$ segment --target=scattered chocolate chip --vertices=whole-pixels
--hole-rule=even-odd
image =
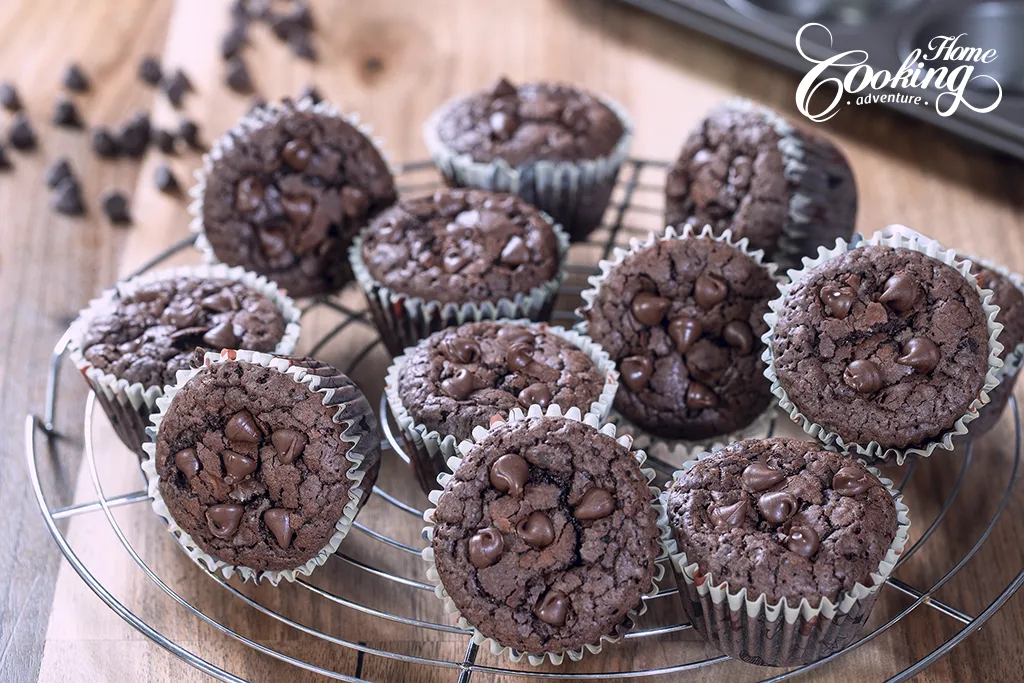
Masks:
[[[551,404],[552,396],[549,386],[544,383],[536,383],[527,387],[520,392],[518,396],[519,403],[524,407],[528,407],[535,404],[545,409]]]
[[[606,517],[615,511],[615,501],[613,495],[608,491],[595,486],[587,490],[579,503],[574,509],[574,517],[579,520],[594,520]]]
[[[73,177],[73,172],[67,157],[60,157],[47,171],[44,178],[47,186],[52,189],[58,186],[65,179]]]
[[[8,171],[12,169],[13,165],[6,151],[6,148],[2,145],[0,145],[0,171]]]
[[[631,310],[634,317],[641,323],[648,326],[652,326],[660,324],[671,304],[669,300],[649,292],[640,292],[633,299],[631,305]]]
[[[550,545],[555,539],[554,527],[548,515],[542,511],[534,511],[517,525],[517,532],[524,542],[535,549],[542,549]]]
[[[687,317],[671,319],[668,326],[668,334],[673,341],[676,349],[679,353],[683,354],[700,338],[703,333],[703,329],[701,323],[697,320]]]
[[[712,308],[727,297],[728,289],[726,283],[716,277],[702,274],[697,279],[694,288],[694,298],[697,304],[703,309],[707,310]]]
[[[71,63],[67,68],[63,77],[63,86],[69,90],[76,92],[86,92],[89,88],[89,83],[84,73],[77,63]]]
[[[747,512],[749,507],[746,499],[742,499],[735,503],[727,505],[713,505],[708,511],[710,521],[715,527],[724,528],[735,528],[741,526],[745,520]]]
[[[785,476],[781,469],[773,467],[762,461],[754,461],[745,468],[741,475],[741,481],[744,486],[749,489],[756,492],[765,491],[783,480]]]
[[[536,616],[542,621],[552,626],[559,627],[565,623],[567,617],[568,605],[568,599],[564,594],[558,591],[552,590],[543,596],[536,606],[535,611]]]
[[[247,42],[247,30],[246,23],[242,22],[237,22],[222,36],[220,44],[220,52],[222,59],[227,60],[237,56]]]
[[[881,371],[874,362],[867,360],[855,360],[849,364],[844,371],[843,378],[844,382],[858,393],[869,394],[881,389],[884,383]]]
[[[754,337],[750,326],[747,322],[739,320],[734,320],[725,325],[722,333],[722,337],[727,344],[737,350],[739,354],[745,356],[750,354],[754,346]]]
[[[258,444],[262,441],[263,435],[251,413],[247,410],[242,410],[232,416],[228,421],[225,427],[225,434],[229,441],[238,441]]]
[[[526,460],[517,454],[505,454],[494,461],[489,470],[489,477],[491,485],[500,492],[505,493],[515,498],[520,497],[529,478],[530,468]]]
[[[288,40],[289,48],[296,57],[309,61],[317,61],[317,53],[315,47],[309,34],[305,32],[293,32]]]
[[[265,511],[263,515],[264,523],[274,536],[279,546],[286,550],[290,545],[294,535],[294,531],[291,524],[291,513],[287,510],[276,508],[272,508]]]
[[[249,111],[251,112],[257,109],[260,109],[267,106],[268,102],[265,98],[257,94],[252,96],[249,103]]]
[[[645,388],[649,379],[653,372],[653,363],[650,358],[643,356],[632,356],[623,359],[620,363],[619,367],[622,379],[631,390],[635,392],[639,392]]]
[[[901,273],[892,276],[885,282],[885,289],[878,299],[883,303],[889,304],[894,310],[903,313],[907,312],[914,308],[921,295],[921,288],[913,279],[911,275],[906,273]]]
[[[495,98],[514,96],[518,94],[515,86],[503,76],[497,79],[489,88],[488,91],[491,96]]]
[[[841,495],[850,496],[859,495],[871,487],[872,483],[870,476],[858,468],[851,466],[846,466],[837,471],[832,480],[832,488]]]
[[[813,528],[806,526],[794,526],[790,530],[786,543],[789,550],[806,559],[810,559],[817,551],[819,547],[819,538],[817,533]]]
[[[175,176],[169,167],[165,164],[161,164],[154,170],[154,182],[157,189],[164,193],[175,195],[180,194],[180,187]]]
[[[9,82],[5,82],[0,85],[0,106],[10,112],[17,112],[21,110],[22,106],[18,93],[14,85]]]
[[[55,103],[52,122],[56,125],[62,127],[79,129],[83,128],[83,122],[76,107],[72,101],[66,98],[60,97]]]
[[[253,88],[253,84],[244,60],[237,56],[227,61],[226,69],[225,82],[230,89],[241,94],[247,94],[252,92]]]
[[[308,440],[305,434],[291,429],[278,429],[273,432],[271,436],[271,441],[281,460],[286,464],[290,464],[296,460],[303,452]]]
[[[178,132],[179,137],[190,147],[194,149],[200,148],[200,144],[198,134],[198,127],[191,119],[181,119]]]
[[[14,115],[8,135],[8,139],[12,147],[19,150],[26,151],[35,150],[37,142],[35,132],[24,112],[19,112]]]
[[[533,361],[533,356],[534,348],[530,343],[520,342],[509,347],[506,353],[506,364],[508,368],[514,371],[518,371],[525,370]]]
[[[126,225],[131,223],[131,217],[129,212],[127,199],[123,193],[117,190],[107,190],[101,197],[101,205],[103,210],[111,224],[118,225]]]
[[[196,452],[195,448],[187,448],[178,452],[174,457],[175,466],[188,480],[196,475],[200,469],[201,465]]]
[[[151,86],[157,86],[162,79],[162,72],[160,63],[155,56],[147,55],[140,60],[137,72],[138,77],[144,82]]]
[[[900,364],[911,367],[917,372],[924,374],[930,373],[937,366],[941,359],[941,354],[937,345],[929,339],[924,337],[913,337],[905,343],[902,350],[903,354],[896,360]]]
[[[718,397],[711,389],[697,381],[691,381],[688,387],[685,401],[688,408],[693,409],[705,409],[712,408],[718,405]]]
[[[318,89],[313,84],[305,86],[298,96],[298,100],[301,101],[306,99],[310,100],[312,104],[319,104],[322,100],[322,96]]]
[[[312,149],[306,140],[293,139],[288,141],[283,148],[281,155],[285,162],[291,167],[297,171],[301,171],[305,169],[309,162],[312,151]]]
[[[143,156],[150,142],[151,134],[151,126],[149,116],[144,112],[138,112],[122,123],[118,133],[118,142],[121,152],[133,158],[139,158]]]
[[[109,159],[119,156],[120,152],[120,146],[117,140],[110,130],[104,127],[99,127],[93,130],[92,139],[92,147],[94,152],[100,157]]]
[[[293,2],[290,14],[292,22],[298,27],[306,31],[313,31],[315,27],[314,19],[309,4],[306,2],[297,0]]]
[[[454,376],[443,381],[441,385],[443,390],[450,396],[458,400],[465,400],[475,389],[475,377],[468,369],[462,368],[456,372]]]
[[[182,70],[178,69],[171,75],[164,78],[161,83],[161,87],[164,93],[174,108],[180,108],[183,102],[185,93],[192,89],[191,82]]]
[[[842,287],[830,284],[822,287],[819,293],[819,297],[823,305],[829,316],[839,319],[845,319],[850,312],[854,299],[854,293],[852,289],[848,287]]]
[[[53,196],[52,206],[54,210],[61,214],[75,217],[84,215],[85,211],[85,206],[81,196],[81,190],[79,185],[73,177],[69,177],[64,180],[55,188]]]
[[[447,354],[456,360],[461,363],[473,363],[480,359],[482,354],[479,344],[475,340],[458,337],[452,337],[445,341],[445,350]]]
[[[779,491],[762,494],[757,502],[763,516],[770,524],[781,525],[789,519],[797,512],[798,504],[796,498],[790,493],[786,491]]]
[[[257,462],[253,459],[231,450],[224,450],[220,453],[224,469],[227,475],[224,481],[230,485],[238,482],[256,471],[257,467]]]
[[[176,153],[175,143],[176,139],[172,133],[164,129],[155,129],[152,134],[153,140],[157,147],[165,154],[172,155]]]
[[[214,536],[224,539],[231,538],[237,531],[244,513],[244,507],[236,504],[219,504],[208,507],[206,514],[209,529]]]
[[[229,322],[222,322],[207,332],[203,337],[203,342],[208,346],[217,349],[234,348],[238,341],[233,329],[233,325]]]
[[[519,235],[512,235],[504,247],[500,255],[500,260],[503,264],[514,267],[530,262],[531,253],[528,247]]]
[[[504,549],[503,535],[499,530],[492,527],[488,527],[480,530],[470,538],[468,543],[469,557],[474,567],[481,569],[488,567],[496,563],[500,558]]]

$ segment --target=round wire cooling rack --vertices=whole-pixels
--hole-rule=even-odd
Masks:
[[[325,646],[356,655],[350,673],[322,666],[247,636],[217,610],[197,606],[158,567],[147,562],[114,513],[116,509],[149,504],[146,489],[107,496],[93,434],[95,395],[89,394],[84,405],[84,458],[96,499],[71,505],[55,505],[51,500],[69,495],[43,483],[61,479],[51,475],[61,468],[54,450],[36,447],[41,439],[51,444],[67,434],[56,426],[59,379],[68,340],[66,333],[56,345],[50,360],[44,416],[28,415],[25,424],[25,445],[33,490],[49,531],[69,563],[82,580],[118,616],[154,642],[196,668],[222,681],[246,680],[181,645],[116,594],[118,586],[103,583],[78,553],[63,521],[78,516],[105,521],[137,569],[166,604],[259,653],[307,672],[342,681],[371,681],[364,662],[378,658],[385,667],[431,668],[436,680],[467,682],[492,678],[581,680],[649,678],[668,680],[670,676],[727,662],[725,656],[700,657],[706,651],[697,647],[692,661],[663,660],[684,653],[679,636],[691,628],[671,598],[677,592],[668,577],[662,591],[647,601],[651,609],[625,638],[632,656],[608,656],[615,645],[579,664],[547,669],[518,665],[478,650],[467,631],[453,625],[423,577],[423,564],[417,558],[423,546],[395,537],[394,528],[422,528],[422,510],[397,496],[383,474],[373,492],[379,508],[369,516],[369,504],[355,524],[363,554],[351,554],[352,538],[345,541],[330,563],[308,579],[276,590],[297,590],[314,611],[337,610],[370,629],[386,626],[411,629],[413,640],[456,639],[460,657],[444,657],[377,646],[307,624],[311,615],[293,616],[269,594],[189,564],[189,571],[206,575],[246,610]],[[1012,457],[1006,460],[1005,489],[975,540],[944,574],[922,588],[900,578],[908,563],[949,518],[975,459],[973,442],[963,445],[961,464],[947,496],[935,508],[930,522],[900,559],[885,589],[904,596],[904,603],[847,648],[816,663],[790,670],[751,669],[776,682],[798,676],[842,657],[880,636],[920,607],[935,610],[959,627],[947,640],[888,680],[904,682],[934,663],[978,629],[1024,584],[1024,567],[981,612],[973,616],[935,596],[981,551],[1012,498],[1020,467],[1022,419],[1015,398],[1010,401],[1014,432]],[[604,225],[586,243],[573,246],[568,276],[552,320],[571,325],[579,296],[600,258],[657,228],[662,214],[661,198],[666,164],[632,158],[625,164]],[[349,348],[342,369],[349,375],[382,346],[365,311],[332,297],[309,300],[303,306],[303,319],[319,310],[337,318],[306,352],[314,356],[332,342],[362,328],[362,341]],[[388,591],[408,593],[410,604],[427,595],[415,616],[373,607],[366,591],[345,588],[351,583],[362,587],[367,579]],[[402,194],[431,191],[440,185],[429,161],[403,165],[398,175]],[[409,462],[394,432],[383,395],[380,404],[382,448]],[[148,270],[193,245],[188,238],[156,256],[136,272]],[[904,468],[898,489],[907,489],[919,464],[914,460]],[[310,581],[329,574],[343,574],[344,581],[325,588]],[[665,478],[675,467],[651,457],[648,462]],[[394,569],[396,563],[382,559],[387,551],[406,559],[404,573]],[[645,647],[659,653],[655,665],[643,665]],[[918,510],[913,509],[915,528],[925,524]],[[651,614],[658,613],[662,622],[646,623]],[[420,680],[413,672],[395,680]],[[413,478],[405,467],[393,474]],[[479,657],[492,657],[493,663],[479,663]],[[373,368],[382,378],[385,367]]]

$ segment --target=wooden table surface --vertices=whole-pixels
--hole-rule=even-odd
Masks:
[[[115,124],[135,110],[149,110],[160,127],[176,124],[178,114],[155,91],[141,86],[134,73],[141,54],[159,54],[165,66],[184,68],[196,86],[185,107],[209,139],[229,127],[247,107],[247,99],[224,89],[217,43],[228,22],[225,0],[5,0],[0,8],[0,77],[16,82],[42,140],[37,153],[13,155],[17,171],[0,176],[0,394],[0,681],[195,681],[206,677],[144,638],[103,605],[65,562],[43,526],[24,465],[24,415],[42,410],[47,355],[71,318],[95,294],[163,248],[188,235],[185,204],[157,193],[150,178],[162,155],[153,149],[141,162],[99,160],[90,152],[87,134],[55,129],[47,122],[65,63],[77,59],[94,82],[92,92],[76,98],[89,124]],[[432,108],[451,95],[484,85],[501,72],[511,77],[565,79],[609,94],[625,104],[637,119],[636,156],[671,159],[692,124],[716,101],[735,94],[753,97],[793,116],[796,77],[709,39],[612,2],[593,0],[316,1],[318,64],[297,61],[261,27],[246,52],[260,94],[279,98],[313,82],[333,101],[373,123],[396,162],[424,158],[419,125]],[[847,109],[822,128],[848,153],[861,190],[858,228],[866,233],[897,222],[1024,270],[1024,167],[875,106]],[[195,568],[174,545],[144,503],[117,509],[115,517],[139,555],[180,595],[249,639],[341,674],[377,681],[454,681],[455,670],[405,666],[309,637],[249,608]],[[174,641],[239,676],[260,681],[320,680],[255,652],[194,617],[155,588],[121,546],[101,514],[91,513],[61,523],[62,530],[91,571],[134,612]],[[948,571],[985,529],[1007,484],[1013,455],[1012,423],[1007,419],[978,445],[955,504],[926,545],[898,573],[908,583],[927,587]],[[462,660],[466,639],[446,633],[424,632],[361,615],[292,586],[240,590],[263,604],[337,637],[425,657]],[[883,680],[942,645],[960,625],[924,606],[873,641],[803,679],[849,682]],[[1018,595],[979,632],[920,676],[923,681],[1018,681],[1024,668],[1024,602]],[[1024,495],[1016,491],[989,541],[937,597],[972,615],[979,614],[1024,565]],[[43,484],[54,507],[97,497],[83,459],[82,411],[87,396],[83,384],[66,371],[56,420],[63,435],[48,448],[39,440]],[[314,583],[374,607],[422,619],[443,619],[434,596],[395,586],[338,562],[319,572]],[[713,654],[686,631],[647,645],[624,644],[567,671],[652,667],[700,659]],[[935,516],[966,460],[964,452],[942,453],[917,467],[908,492],[917,538]],[[90,215],[77,221],[52,214],[42,174],[57,155],[68,155],[83,181]],[[140,488],[133,457],[115,440],[104,418],[94,420],[99,476],[108,497]],[[345,552],[409,577],[421,577],[418,560],[353,533]],[[412,545],[418,541],[418,524],[375,500],[360,520]],[[110,186],[130,191],[135,225],[126,229],[109,226],[98,210],[97,194]],[[746,682],[778,673],[735,662],[695,670],[691,680]],[[426,502],[391,455],[381,476],[389,490],[420,507]],[[387,357],[378,348],[353,373],[373,397],[378,395]],[[369,334],[359,328],[319,354],[341,365]],[[883,623],[911,604],[912,600],[886,588],[871,623]],[[313,315],[303,330],[313,340],[337,322],[328,315]],[[199,162],[193,153],[169,161],[183,182]],[[360,298],[348,290],[341,299],[356,307]],[[676,616],[653,614],[645,626]],[[502,665],[490,655],[480,655],[481,664]],[[196,261],[189,251],[175,262]]]

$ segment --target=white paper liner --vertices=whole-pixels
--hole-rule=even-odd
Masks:
[[[477,646],[486,647],[495,656],[506,655],[515,663],[526,658],[531,665],[538,666],[547,660],[554,665],[561,665],[567,655],[571,661],[579,661],[587,651],[594,655],[600,652],[605,642],[615,643],[632,628],[636,618],[647,611],[646,601],[659,593],[658,585],[664,577],[665,544],[670,535],[666,516],[661,506],[659,489],[652,484],[655,477],[655,470],[643,467],[647,455],[641,450],[634,450],[629,435],[616,436],[614,424],[602,425],[594,414],[583,416],[576,407],[563,413],[557,405],[551,405],[545,410],[534,404],[526,411],[516,408],[511,411],[507,424],[512,425],[527,419],[546,417],[560,418],[584,423],[614,439],[632,453],[648,482],[652,497],[651,503],[658,515],[657,525],[662,550],[655,561],[656,569],[649,592],[644,593],[638,609],[630,610],[614,634],[602,635],[597,643],[584,645],[581,649],[537,654],[523,653],[499,643],[481,633],[463,617],[441,582],[434,560],[432,544],[434,523],[433,519],[434,507],[424,511],[424,520],[429,524],[422,531],[428,546],[421,553],[427,565],[426,574],[429,582],[435,586],[435,594],[443,601],[446,613],[456,616],[459,628],[472,629],[472,640]],[[475,427],[472,440],[466,440],[459,444],[459,452],[465,456],[498,425],[503,425],[507,422],[494,417],[489,428]],[[447,474],[438,477],[442,489],[432,491],[429,495],[430,502],[437,504],[452,475]],[[453,473],[463,461],[461,457],[453,455],[447,463]]]
[[[580,293],[584,303],[575,312],[582,320],[574,327],[584,334],[588,334],[589,325],[585,313],[592,309],[603,282],[626,259],[650,248],[656,243],[675,240],[706,239],[731,246],[747,256],[763,267],[774,281],[781,283],[786,279],[777,272],[778,268],[775,263],[765,259],[763,250],[751,250],[748,238],[734,239],[730,229],[716,235],[709,224],[699,229],[691,224],[685,224],[681,227],[668,226],[662,234],[651,232],[643,242],[635,238],[630,239],[630,249],[614,248],[610,259],[599,261],[600,273],[587,278],[591,288]],[[763,412],[752,419],[750,423],[728,434],[693,441],[667,439],[649,434],[640,426],[619,415],[614,419],[620,428],[638,439],[643,438],[642,447],[653,456],[661,460],[681,463],[696,456],[699,452],[712,449],[716,445],[747,437],[732,438],[736,435],[767,436],[767,428],[774,416],[775,406],[770,403]]]
[[[980,408],[989,402],[989,393],[999,384],[1003,362],[999,357],[1004,346],[997,340],[1003,326],[995,320],[999,309],[991,303],[992,291],[980,288],[969,270],[971,265],[958,257],[955,251],[947,249],[936,241],[911,232],[893,231],[887,233],[879,231],[869,238],[854,237],[853,243],[839,239],[831,250],[819,246],[817,258],[803,257],[801,270],[789,270],[789,281],[779,284],[780,295],[770,303],[770,311],[765,317],[769,329],[762,337],[765,347],[762,357],[766,364],[765,375],[772,384],[772,391],[779,401],[779,406],[807,434],[821,442],[828,448],[870,459],[886,460],[893,457],[901,466],[908,455],[929,457],[937,447],[948,451],[954,448],[953,437],[968,433],[967,424],[978,417]],[[962,274],[978,291],[983,311],[988,322],[989,342],[988,368],[982,389],[978,396],[970,405],[966,414],[956,420],[952,428],[922,446],[899,449],[887,447],[873,441],[867,444],[847,443],[837,434],[809,420],[789,398],[777,377],[772,340],[778,317],[792,288],[806,279],[817,266],[834,257],[863,246],[882,246],[907,249],[918,252],[947,264]]]
[[[411,347],[402,355],[394,359],[386,374],[385,391],[390,409],[399,427],[413,451],[408,454],[411,459],[420,458],[429,463],[439,460],[444,463],[458,452],[458,443],[454,435],[443,435],[415,421],[402,401],[399,390],[399,379]],[[599,423],[603,423],[608,416],[618,388],[619,374],[607,353],[588,337],[575,331],[543,323],[538,323],[525,319],[499,321],[503,324],[526,326],[538,332],[548,332],[576,346],[586,354],[605,378],[602,390],[597,398],[587,409],[587,414],[593,414]]]
[[[351,528],[357,514],[365,500],[367,492],[362,485],[364,478],[380,461],[357,451],[362,434],[349,434],[354,422],[340,418],[346,405],[331,403],[335,389],[319,387],[323,378],[301,366],[292,364],[294,360],[257,352],[226,350],[220,353],[205,353],[203,368],[178,371],[176,385],[166,387],[166,395],[157,401],[159,411],[151,416],[152,440],[144,446],[147,458],[141,463],[153,509],[166,523],[169,531],[194,562],[213,572],[221,572],[225,578],[231,578],[236,571],[243,580],[257,582],[267,581],[276,587],[282,579],[293,582],[299,575],[308,576],[337,550]],[[273,369],[288,376],[311,391],[322,393],[324,406],[338,405],[333,420],[344,427],[340,439],[352,445],[344,456],[351,464],[345,475],[354,482],[348,492],[349,502],[344,506],[342,516],[335,525],[335,532],[318,554],[299,567],[287,570],[259,571],[247,567],[228,564],[201,550],[192,537],[177,524],[162,497],[155,462],[156,442],[161,424],[177,393],[195,376],[212,365],[230,361],[240,361]],[[376,440],[376,434],[368,436]]]
[[[196,235],[195,248],[199,250],[207,263],[219,263],[218,258],[205,234],[203,211],[207,175],[213,173],[214,163],[222,159],[234,146],[236,137],[245,137],[266,126],[275,124],[287,110],[274,102],[251,110],[233,127],[212,143],[210,148],[202,157],[202,166],[193,173],[196,183],[187,191],[192,200],[188,208],[192,217],[189,228]],[[307,96],[294,104],[294,110],[334,118],[340,118],[353,127],[369,140],[371,144],[387,165],[393,177],[397,172],[390,155],[385,149],[385,139],[374,134],[372,126],[362,121],[358,112],[344,113],[336,106],[326,101],[315,102]]]
[[[132,383],[96,368],[83,355],[82,342],[92,320],[105,311],[112,299],[129,295],[144,286],[154,282],[182,277],[231,280],[265,295],[281,313],[285,323],[285,332],[272,353],[288,356],[294,352],[300,332],[300,312],[293,302],[275,282],[241,267],[229,267],[223,264],[184,266],[148,272],[118,283],[90,302],[71,325],[68,351],[76,367],[90,385],[124,443],[141,455],[141,445],[146,442],[146,430],[149,415],[156,411],[156,402],[164,393],[164,386],[146,386],[141,383]]]
[[[452,99],[433,112],[423,125],[423,138],[437,169],[453,185],[516,194],[565,223],[566,230],[574,240],[582,239],[598,225],[610,198],[619,169],[628,156],[634,133],[634,125],[631,117],[621,105],[607,97],[594,95],[596,99],[609,108],[622,124],[623,132],[615,146],[605,155],[596,158],[571,161],[538,160],[514,167],[501,158],[486,162],[475,161],[470,153],[457,153],[442,141],[438,133],[440,122],[452,107],[470,95]],[[590,212],[596,219],[587,221],[579,228],[569,223],[565,214],[577,215],[580,210]],[[606,187],[607,192],[601,191],[601,197],[595,196],[599,187]]]
[[[712,574],[701,574],[697,562],[690,561],[670,533],[664,545],[684,600],[688,594],[699,601],[710,601],[717,606],[726,601],[729,611],[741,619],[762,619],[774,624],[781,616],[788,625],[800,619],[807,621],[818,619],[834,620],[836,616],[848,614],[854,606],[868,598],[872,599],[891,574],[908,541],[910,524],[909,511],[903,500],[903,496],[895,487],[892,481],[882,476],[878,470],[860,460],[862,464],[884,485],[894,500],[897,514],[897,528],[895,536],[878,567],[870,576],[870,586],[857,582],[852,590],[840,593],[835,602],[822,595],[817,606],[812,606],[805,597],[797,605],[791,605],[785,597],[772,604],[764,593],[751,597],[745,587],[734,591],[726,580],[717,584]],[[673,480],[679,480],[700,461],[712,456],[714,453],[701,453],[697,459],[684,463],[683,468],[673,473]],[[667,501],[670,484],[661,495],[662,508],[667,517]]]
[[[548,221],[556,238],[559,263],[554,278],[535,286],[528,292],[516,293],[512,298],[502,297],[494,301],[447,303],[404,294],[381,284],[369,272],[362,257],[362,243],[371,227],[365,228],[355,239],[349,251],[350,261],[356,280],[365,293],[370,311],[388,349],[394,356],[436,331],[470,322],[488,320],[525,318],[536,321],[542,320],[548,316],[567,273],[569,240],[563,229],[541,210],[541,215]]]

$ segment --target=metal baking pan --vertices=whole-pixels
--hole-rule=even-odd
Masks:
[[[868,63],[876,73],[884,69],[895,73],[913,49],[920,48],[926,56],[934,53],[927,45],[935,36],[961,36],[957,45],[997,51],[995,58],[986,64],[975,64],[974,75],[986,74],[1000,84],[1003,98],[994,110],[982,114],[960,105],[951,116],[940,116],[935,109],[935,98],[942,90],[920,89],[864,90],[861,94],[898,93],[920,97],[931,104],[889,103],[883,104],[1005,153],[1024,159],[1024,3],[1019,0],[991,0],[980,2],[957,0],[622,0],[806,75],[813,66],[796,49],[796,33],[807,23],[818,23],[828,28],[807,29],[800,40],[805,53],[819,61],[854,49],[868,52]],[[968,84],[964,96],[978,107],[993,103],[997,94],[990,79],[978,78]],[[932,61],[929,65],[953,68],[963,62]],[[831,66],[830,75],[842,77],[847,69]]]

